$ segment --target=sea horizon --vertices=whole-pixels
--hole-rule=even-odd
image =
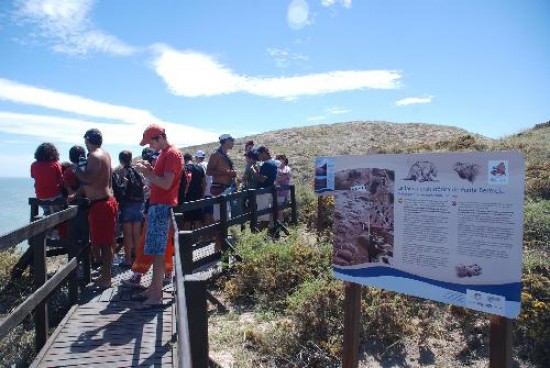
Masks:
[[[2,188],[0,194],[0,236],[11,232],[29,223],[30,219],[30,205],[27,203],[29,198],[35,197],[34,186],[34,182],[32,178],[28,177],[0,177],[0,188]]]

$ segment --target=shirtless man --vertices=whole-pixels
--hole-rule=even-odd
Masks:
[[[113,250],[115,246],[115,234],[116,216],[118,209],[117,201],[112,197],[111,182],[111,159],[109,154],[101,148],[102,142],[102,133],[97,129],[90,129],[84,134],[85,144],[89,153],[85,164],[80,162],[75,168],[75,174],[83,185],[86,196],[90,202],[88,218],[91,242],[92,247],[98,247],[101,251],[102,264],[101,269],[101,275],[98,281],[97,286],[101,288],[107,288],[111,286],[111,273],[113,254]]]

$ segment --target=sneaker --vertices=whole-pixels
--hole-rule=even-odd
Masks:
[[[138,288],[145,289],[145,288],[141,283],[141,277],[143,277],[139,274],[134,273],[129,279],[125,279],[121,280],[121,285],[124,286],[134,288]]]

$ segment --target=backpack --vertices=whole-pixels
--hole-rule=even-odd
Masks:
[[[119,203],[126,202],[142,202],[144,199],[144,186],[143,177],[132,167],[128,167],[126,176],[127,182],[126,186],[122,185],[122,180],[117,180],[117,174],[113,173],[113,191],[115,198]]]
[[[186,165],[183,165],[178,191],[178,205],[180,205],[186,201],[189,189],[190,184],[192,179],[192,172],[186,169]]]
[[[185,165],[187,172],[191,173],[191,178],[187,194],[184,201],[192,201],[200,199],[203,197],[202,186],[203,179],[205,175],[204,169],[199,165],[192,163]]]

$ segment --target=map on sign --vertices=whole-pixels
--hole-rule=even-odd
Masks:
[[[516,317],[520,312],[522,255],[524,175],[524,164],[522,154],[514,152],[474,152],[470,153],[448,153],[317,157],[315,172],[315,192],[320,195],[333,195],[335,199],[333,228],[334,238],[333,269],[337,278],[361,284],[369,285],[511,318]]]

